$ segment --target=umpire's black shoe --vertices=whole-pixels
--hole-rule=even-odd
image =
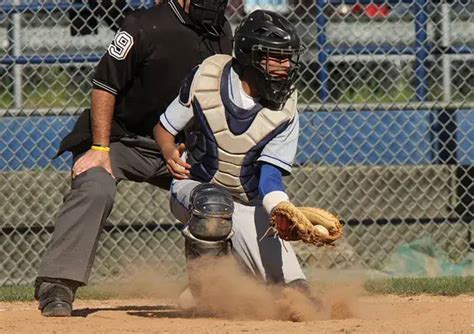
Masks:
[[[66,285],[59,283],[43,282],[38,286],[36,296],[39,301],[39,308],[43,316],[50,317],[67,317],[71,316],[72,310],[72,303],[74,299],[74,292],[71,288]]]

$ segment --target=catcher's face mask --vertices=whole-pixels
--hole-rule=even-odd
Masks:
[[[248,77],[252,87],[256,89],[263,99],[264,105],[274,109],[281,109],[293,92],[299,66],[300,55],[305,51],[295,27],[285,18],[281,14],[263,10],[257,10],[248,15],[241,23],[235,32],[234,47],[235,57],[240,65],[251,73]]]
[[[251,53],[252,57],[251,66],[255,70],[252,83],[258,91],[262,97],[266,100],[270,107],[280,110],[287,100],[295,90],[294,84],[296,80],[299,67],[299,60],[301,53],[305,50],[302,47],[291,50],[266,48],[260,45],[255,45],[252,49]]]
[[[191,20],[195,24],[200,25],[206,29],[211,35],[218,35],[220,31],[221,31],[225,21],[225,11],[228,1],[229,0],[191,0],[189,11],[189,16]]]

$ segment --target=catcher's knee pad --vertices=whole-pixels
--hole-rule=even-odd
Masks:
[[[183,231],[185,242],[186,256],[189,258],[194,258],[201,255],[220,255],[227,254],[229,247],[229,241],[232,234],[232,216],[234,209],[234,204],[231,194],[225,189],[219,186],[212,184],[200,184],[191,191],[190,205],[191,213],[188,225]]]

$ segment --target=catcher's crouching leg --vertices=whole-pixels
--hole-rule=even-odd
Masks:
[[[198,295],[201,289],[200,282],[200,271],[206,272],[203,268],[205,259],[202,257],[213,258],[229,254],[231,248],[230,239],[232,236],[232,216],[234,209],[234,205],[232,197],[228,191],[214,184],[202,184],[194,188],[190,195],[191,211],[191,215],[187,226],[183,231],[183,235],[185,239],[185,253],[188,266],[189,286],[193,295]]]

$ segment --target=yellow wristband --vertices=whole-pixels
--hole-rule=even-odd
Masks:
[[[110,151],[110,147],[104,147],[96,145],[92,145],[91,148],[93,150],[105,152],[109,152]]]

